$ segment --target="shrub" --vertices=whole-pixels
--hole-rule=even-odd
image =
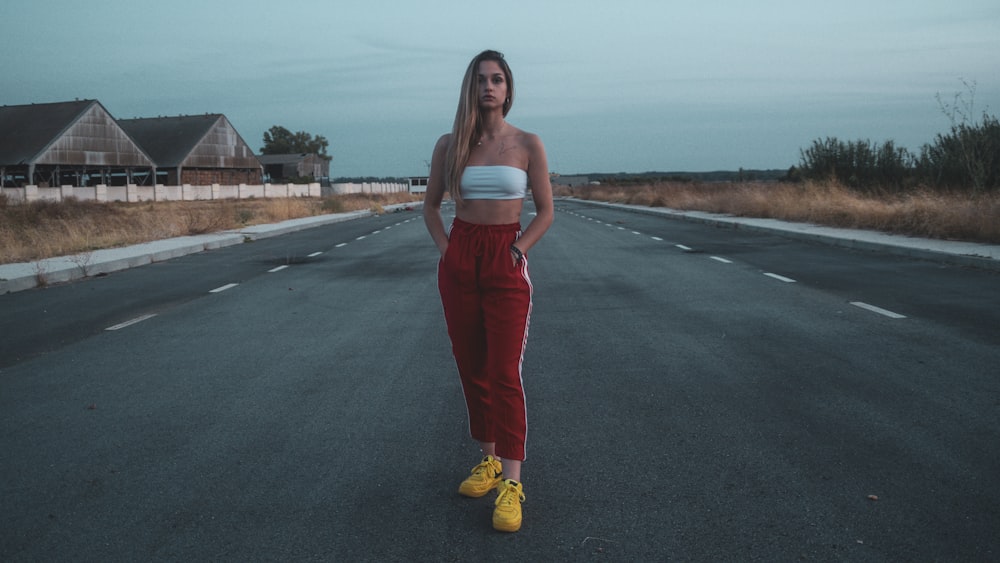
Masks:
[[[946,134],[938,134],[933,143],[924,145],[916,156],[889,140],[879,147],[869,141],[843,142],[831,137],[814,141],[811,147],[801,151],[801,163],[798,171],[793,166],[787,178],[795,181],[800,173],[802,179],[839,183],[864,192],[888,191],[896,193],[922,187],[943,190],[960,190],[975,193],[1000,191],[1000,122],[995,115],[983,113],[981,123],[976,123],[971,119],[974,114],[975,84],[962,80],[967,92],[956,93],[952,102],[948,103],[936,96],[941,110],[950,120],[952,129]]]
[[[810,148],[801,151],[801,161],[797,171],[803,179],[825,182],[841,183],[853,189],[865,192],[883,190],[895,192],[901,191],[912,184],[914,158],[904,147],[896,147],[893,141],[886,141],[880,146],[868,140],[844,142],[834,137],[828,137],[823,140],[816,140]]]
[[[1000,190],[1000,122],[997,117],[984,114],[980,124],[957,123],[953,124],[949,133],[937,135],[934,143],[924,145],[917,165],[918,173],[932,186],[940,188],[970,188],[975,192]]]

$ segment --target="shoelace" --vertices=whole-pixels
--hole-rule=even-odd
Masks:
[[[514,504],[514,497],[516,496],[520,502],[525,502],[525,497],[522,491],[516,489],[518,488],[504,483],[501,485],[502,489],[495,502],[495,506],[510,505]]]
[[[485,475],[486,477],[493,478],[495,471],[491,462],[485,460],[471,469],[471,474],[476,475]]]

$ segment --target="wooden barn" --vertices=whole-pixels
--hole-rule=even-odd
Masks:
[[[329,178],[329,170],[330,164],[329,160],[314,153],[294,153],[292,154],[262,154],[257,157],[263,166],[266,180],[275,183],[282,183],[292,180],[308,179],[325,184]]]
[[[8,106],[0,106],[0,178],[4,187],[20,187],[31,185],[45,187],[143,184],[151,185],[155,162],[119,125],[103,106],[96,99],[79,101]]]
[[[205,115],[126,119],[117,122],[152,158],[156,165],[157,183],[167,185],[212,185],[262,184],[262,167],[254,153],[223,114],[206,114]]]

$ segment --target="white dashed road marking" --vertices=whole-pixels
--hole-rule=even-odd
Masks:
[[[771,277],[780,281],[782,281],[788,283],[795,283],[796,280],[772,273],[765,273],[764,275]]]
[[[288,265],[283,265],[274,268],[270,270],[268,270],[268,273],[273,273],[278,272],[287,268],[288,268]]]
[[[109,331],[115,331],[138,323],[149,319],[156,316],[156,314],[147,314],[125,322],[109,327],[104,330]]]
[[[219,293],[235,287],[239,284],[233,283],[231,283],[217,288],[210,291],[210,293]]]
[[[850,302],[851,305],[894,319],[903,319],[907,316],[862,302]],[[786,283],[796,283],[796,280],[788,277],[773,273],[765,272],[764,275]],[[614,228],[617,226],[593,218],[574,213],[570,213],[592,222]],[[718,256],[710,256],[711,259],[724,264],[733,264],[731,260]],[[679,249],[686,252],[692,251],[692,248],[682,244],[675,244],[674,246]],[[660,242],[665,240],[660,237],[651,235],[650,239]],[[626,229],[617,225],[618,230],[626,230]],[[639,235],[641,233],[637,231],[632,231],[633,234]]]
[[[851,302],[850,304],[869,311],[895,319],[901,319],[906,318],[906,316],[862,302]]]

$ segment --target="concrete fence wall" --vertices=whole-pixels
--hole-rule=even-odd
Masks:
[[[377,183],[334,183],[328,188],[322,190],[323,195],[335,195],[365,193],[387,193],[410,192],[410,183]]]
[[[12,202],[29,202],[41,200],[58,201],[71,197],[79,200],[103,202],[182,201],[229,199],[297,197],[301,196],[320,197],[323,191],[319,183],[310,184],[214,185],[146,186],[111,186],[101,185],[90,187],[65,186],[54,188],[42,188],[31,185],[20,188],[2,188],[2,193]]]
[[[160,184],[153,186],[140,186],[136,185],[79,187],[67,186],[48,188],[31,185],[19,188],[2,188],[2,192],[11,202],[58,201],[71,197],[79,200],[103,202],[184,201],[229,199],[297,197],[301,196],[316,197],[335,195],[393,193],[412,191],[409,183],[336,183],[324,188],[318,183],[305,184],[221,185],[192,185],[168,186]]]

